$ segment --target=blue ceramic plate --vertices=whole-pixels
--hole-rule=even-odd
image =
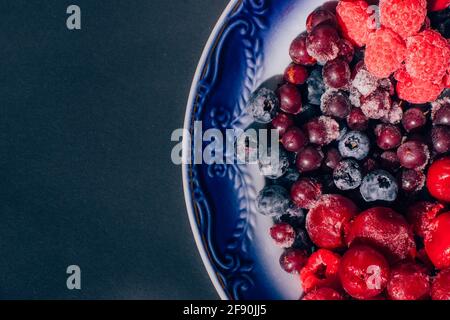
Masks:
[[[282,271],[278,262],[281,250],[275,247],[269,238],[268,231],[272,220],[257,214],[254,204],[257,194],[264,186],[264,180],[253,165],[208,165],[183,165],[183,182],[188,213],[197,245],[207,270],[217,291],[223,299],[297,299],[302,295],[298,277],[289,275]],[[187,108],[184,127],[192,133],[194,121],[203,121],[203,131],[213,127],[223,130],[230,128],[246,128],[251,121],[245,111],[245,105],[251,93],[265,80],[280,74],[290,62],[288,51],[290,43],[304,29],[307,14],[322,3],[321,1],[293,0],[232,0],[218,22],[203,52],[193,83]],[[184,149],[191,147],[186,140]]]

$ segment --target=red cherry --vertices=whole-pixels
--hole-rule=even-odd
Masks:
[[[293,274],[298,274],[302,269],[308,260],[307,253],[302,250],[289,248],[291,249],[284,250],[286,251],[280,256],[279,262],[282,269],[288,273]]]
[[[331,287],[336,288],[339,286],[338,279],[338,273],[340,261],[340,256],[328,250],[320,249],[315,252],[309,257],[308,261],[300,273],[300,278],[303,290],[307,293],[314,289],[325,287]]]
[[[345,245],[344,235],[348,229],[352,218],[359,212],[355,204],[349,199],[339,195],[324,195],[308,213],[306,223],[306,228],[311,239],[318,247],[332,250],[344,247]]]
[[[443,269],[450,268],[450,212],[448,212],[438,216],[433,222],[433,226],[428,235],[425,239],[425,249],[431,261],[432,261],[436,268]]]
[[[356,217],[350,229],[347,239],[348,244],[359,243],[364,243],[372,246],[380,250],[390,261],[394,262],[415,256],[416,252],[415,242],[410,227],[403,216],[389,208],[379,207],[366,210]]]
[[[391,271],[391,276],[387,286],[387,291],[388,295],[391,300],[422,300],[428,297],[430,292],[430,279],[426,272],[426,269],[418,264],[404,262],[394,267]]]
[[[323,300],[327,301],[332,300],[344,300],[341,294],[335,290],[331,288],[329,288],[323,287],[325,288],[320,288],[309,293],[304,296],[302,300]]]
[[[279,133],[280,137],[282,137],[288,129],[294,125],[294,121],[292,117],[293,116],[288,115],[288,114],[280,112],[272,121],[271,126],[272,124],[272,128],[276,129]]]
[[[389,265],[385,258],[377,251],[369,246],[361,245],[357,245],[350,248],[344,255],[341,261],[339,271],[339,275],[343,288],[348,294],[357,299],[370,299],[379,295],[386,287],[390,275]]]
[[[443,205],[439,203],[428,202],[424,201],[419,201],[421,202],[414,203],[407,211],[408,222],[413,226],[414,233],[423,238],[428,234],[432,227],[434,218],[444,209]]]
[[[434,162],[430,167],[428,171],[427,180],[427,187],[431,195],[435,198],[441,201],[446,202],[450,202],[450,157],[446,157],[441,159]]]
[[[280,223],[273,225],[270,229],[270,235],[277,245],[283,248],[287,248],[291,247],[294,243],[296,235],[294,228],[290,225],[286,223]]]
[[[432,300],[450,300],[450,269],[446,269],[441,271],[434,280],[432,286],[431,290],[431,294]]]
[[[292,84],[297,85],[301,85],[305,83],[308,77],[308,72],[306,68],[304,66],[293,63],[291,63],[287,68],[285,71],[284,75],[284,79]]]
[[[291,191],[291,196],[292,200],[297,206],[301,208],[310,209],[322,195],[322,186],[319,182],[314,179],[308,178],[302,178],[293,184]]]

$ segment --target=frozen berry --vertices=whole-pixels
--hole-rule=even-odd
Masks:
[[[393,125],[387,124],[380,124],[375,129],[376,140],[377,144],[380,148],[384,150],[388,150],[393,149],[399,146],[402,140],[402,136],[401,132],[398,127]]]
[[[310,143],[322,146],[328,144],[339,137],[340,132],[339,131],[339,124],[334,119],[325,116],[321,116],[310,121],[305,125],[305,131],[309,138]]]
[[[324,155],[320,148],[309,146],[300,151],[297,155],[296,162],[296,167],[301,173],[313,171],[319,169],[321,165],[324,158]]]
[[[369,120],[365,115],[360,108],[353,108],[350,112],[350,113],[347,117],[347,123],[350,129],[352,130],[359,131],[363,131],[367,129]]]
[[[403,216],[389,208],[381,207],[376,207],[367,210],[357,216],[354,221],[348,235],[347,240],[350,245],[354,243],[362,243],[373,246],[382,252],[390,261],[397,261],[406,259],[415,255],[416,249],[413,235],[407,222]]]
[[[351,190],[355,189],[359,187],[362,181],[362,173],[359,164],[354,160],[350,159],[342,160],[334,170],[333,175],[333,179],[335,184],[338,189],[346,191],[347,190]]]
[[[293,202],[298,206],[302,208],[309,209],[318,201],[322,194],[322,186],[317,180],[309,178],[303,178],[298,181],[294,183],[291,189],[291,197]]]
[[[293,152],[297,152],[301,150],[308,142],[308,139],[305,134],[302,130],[296,127],[291,127],[286,131],[281,140],[282,143],[284,147],[287,151]]]
[[[306,23],[306,26],[307,32],[312,32],[313,28],[320,24],[324,23],[336,26],[336,19],[335,15],[331,12],[327,10],[321,9],[323,8],[319,8],[315,10],[308,16]]]
[[[296,235],[294,228],[290,225],[286,223],[280,223],[273,225],[270,229],[270,235],[277,245],[283,248],[288,248],[292,246],[294,242]]]
[[[338,58],[338,59],[333,60],[326,63],[323,68],[323,79],[325,84],[330,88],[339,89],[347,87],[349,83],[351,74],[349,65],[347,61],[343,59]]]
[[[286,213],[288,209],[290,204],[289,195],[286,189],[280,186],[276,185],[270,185],[261,190],[258,196],[256,201],[257,207],[258,212],[264,215],[273,217],[280,216]]]
[[[406,70],[411,77],[427,81],[435,81],[442,80],[448,67],[448,62],[450,59],[450,47],[446,39],[440,34],[433,30],[429,29],[407,39],[407,54],[405,64]]]
[[[431,290],[431,294],[432,300],[450,300],[450,269],[445,269],[447,270],[442,270],[436,277],[433,282]]]
[[[380,161],[381,167],[390,171],[395,171],[400,168],[400,163],[396,152],[394,151],[384,151],[380,156]]]
[[[443,269],[450,268],[450,211],[439,215],[432,223],[432,226],[428,234],[425,238],[425,248],[428,255],[430,259],[434,265],[437,269]]]
[[[403,116],[402,123],[403,126],[407,132],[411,132],[421,128],[426,125],[427,120],[424,114],[421,109],[417,108],[410,108],[405,112]]]
[[[450,126],[450,102],[449,104],[448,102],[438,106],[437,110],[434,111],[432,115],[433,115],[433,124],[436,125],[441,125]]]
[[[308,66],[310,65],[314,65],[316,63],[316,59],[315,59],[308,54],[306,46],[306,42],[307,34],[303,33],[296,37],[291,44],[289,52],[292,59],[295,63]]]
[[[335,290],[331,288],[329,288],[323,287],[325,288],[320,288],[316,290],[314,290],[305,295],[302,299],[303,300],[321,300],[325,301],[340,300],[344,300],[341,294]]]
[[[387,294],[391,300],[422,300],[427,298],[430,293],[430,279],[424,267],[414,263],[403,262],[395,266],[391,269],[391,275],[387,287]]]
[[[361,99],[361,109],[366,116],[370,119],[380,119],[388,117],[390,111],[392,107],[392,101],[390,96],[388,92],[383,90],[378,89],[369,95]]]
[[[430,156],[428,147],[424,143],[417,141],[413,140],[404,143],[398,148],[397,153],[400,162],[403,167],[410,169],[420,169],[424,168],[427,164]]]
[[[323,68],[319,67],[312,70],[310,75],[308,79],[307,79],[308,101],[310,103],[314,105],[320,105],[321,103],[321,98],[323,94],[325,91],[325,85],[323,81],[322,74],[322,69]]]
[[[427,187],[431,195],[435,198],[444,202],[450,203],[450,157],[446,157],[441,159],[434,162],[430,167],[428,171],[427,178]]]
[[[314,244],[321,248],[324,248],[332,250],[341,248],[345,246],[344,236],[346,231],[349,227],[351,219],[359,212],[355,204],[349,199],[339,195],[324,195],[309,212],[306,219],[306,228],[310,237]]]
[[[384,170],[375,170],[365,176],[361,184],[360,192],[365,201],[370,202],[381,200],[382,201],[387,201],[391,202],[397,200],[398,190],[398,186],[396,181],[394,177],[388,172]]]
[[[435,202],[419,201],[410,206],[407,211],[408,222],[413,226],[413,230],[415,234],[423,238],[427,237],[430,231],[433,227],[433,221],[439,213],[440,213],[444,210],[444,206],[442,204]]]
[[[363,1],[354,1],[350,2],[344,1],[340,1],[336,9],[337,13],[338,22],[344,37],[351,41],[355,45],[360,47],[366,44],[369,34],[374,30],[370,24],[370,16],[367,2]]]
[[[294,85],[290,84],[285,84],[278,89],[278,93],[280,101],[280,106],[281,110],[287,113],[292,114],[297,114],[301,112],[302,106],[302,98],[300,92]]]
[[[307,254],[304,250],[294,249],[287,249],[280,257],[279,262],[283,270],[288,273],[295,274],[299,274],[302,269],[305,265],[308,259]]]
[[[308,35],[306,41],[307,47],[307,51],[310,56],[314,58],[318,61],[323,63],[334,59],[338,56],[339,52],[339,48],[338,44],[340,39],[337,30],[332,26],[328,24],[320,24],[315,26]]]
[[[446,9],[448,9],[450,5],[450,1],[448,0],[429,0],[428,3],[428,9],[431,11],[440,11]]]
[[[377,78],[369,72],[364,64],[364,61],[359,61],[356,65],[353,70],[351,79],[352,79],[351,83],[354,88],[364,97],[368,96],[377,90],[379,86],[379,79]],[[358,106],[358,104],[355,105]]]
[[[290,161],[289,156],[286,151],[280,148],[279,147],[277,152],[276,149],[268,148],[266,153],[260,153],[258,160],[258,164],[260,173],[264,176],[270,179],[277,179],[284,175],[287,171],[290,165]]]
[[[334,117],[340,119],[345,119],[349,115],[351,108],[351,103],[346,95],[340,91],[329,90],[324,93],[321,99],[321,109],[324,114],[328,116]]]
[[[368,137],[364,133],[356,131],[351,131],[343,136],[339,143],[339,150],[342,156],[352,158],[359,160],[366,158],[369,153],[370,149],[370,142]]]
[[[331,149],[327,150],[325,159],[324,164],[325,164],[327,168],[334,170],[340,162],[342,158],[339,152],[336,148],[329,148]]]
[[[401,69],[395,73],[395,77],[397,81],[396,89],[398,97],[411,103],[418,104],[422,104],[434,101],[439,97],[444,88],[444,85],[442,81],[429,81],[421,79],[414,78],[410,76],[407,72]]]
[[[351,63],[354,57],[355,51],[353,45],[349,41],[345,39],[341,39],[339,42],[338,47],[339,45],[339,52],[338,57],[340,57],[342,58],[349,63]]]
[[[263,123],[269,123],[276,116],[280,103],[277,96],[273,91],[266,88],[261,88],[253,94],[248,103],[247,108],[250,112],[256,122]]]
[[[280,137],[282,137],[288,129],[294,125],[294,121],[291,116],[285,113],[280,112],[272,121],[272,128],[276,129],[279,133]]]
[[[338,288],[338,273],[340,261],[340,256],[330,251],[323,249],[319,249],[310,256],[306,264],[299,274],[304,292],[308,293],[313,290],[323,287]]]
[[[403,115],[403,111],[402,104],[395,101],[392,104],[391,108],[388,113],[383,116],[380,120],[385,123],[395,124],[399,124],[401,122]]]
[[[371,247],[363,245],[357,245],[352,247],[343,255],[339,269],[339,277],[345,291],[354,298],[363,300],[375,297],[382,293],[386,287],[389,279],[390,273],[389,265],[384,256]]]
[[[304,66],[293,63],[291,63],[287,68],[285,71],[284,75],[284,79],[290,83],[296,85],[301,85],[305,83],[308,77],[308,72],[306,68]]]
[[[406,45],[403,39],[396,33],[389,29],[381,28],[369,35],[365,53],[365,64],[369,72],[370,72],[375,76],[379,78],[387,78],[394,72],[400,68],[405,58]]]
[[[408,37],[417,33],[423,24],[427,13],[427,4],[426,0],[380,0],[380,21],[382,25],[392,30],[404,38]]]
[[[433,147],[436,152],[440,154],[449,152],[450,150],[450,128],[447,126],[436,126],[432,128],[431,135],[432,139]]]
[[[400,179],[401,181],[401,188],[405,191],[409,193],[417,192],[418,191],[422,190],[425,184],[426,179],[425,175],[422,171],[406,169],[402,171]]]

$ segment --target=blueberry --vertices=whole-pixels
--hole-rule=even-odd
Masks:
[[[280,104],[279,100],[275,92],[269,89],[265,88],[261,88],[255,92],[248,102],[247,107],[256,122],[265,124],[271,122],[275,117],[279,108]]]
[[[306,230],[302,229],[298,229],[296,237],[294,243],[292,247],[297,249],[306,250],[311,253],[313,250],[314,252],[314,246],[307,233]]]
[[[262,214],[268,216],[274,217],[278,217],[286,213],[290,206],[289,194],[286,189],[278,185],[270,185],[261,190],[257,197],[256,202],[257,210]]]
[[[290,203],[289,207],[285,214],[284,214],[275,220],[276,223],[287,223],[296,229],[302,227],[305,221],[305,211],[294,204]]]
[[[300,174],[298,170],[297,169],[293,167],[289,167],[286,172],[283,176],[276,180],[274,180],[275,183],[285,187],[289,189],[292,185],[294,183],[300,178]]]
[[[258,163],[261,174],[270,179],[277,179],[284,175],[287,171],[290,165],[290,159],[288,153],[284,150],[280,148],[278,149],[278,153],[275,154],[275,150],[272,155],[272,149],[269,147],[266,155],[260,155],[258,159]]]
[[[370,149],[370,142],[368,136],[361,132],[357,131],[350,131],[343,136],[339,143],[339,150],[343,158],[354,158],[358,160],[362,160],[368,156]]]
[[[306,82],[307,82],[308,94],[308,102],[311,104],[320,106],[321,104],[321,98],[325,91],[325,86],[322,75],[322,69],[323,68],[319,67],[311,71],[310,75]]]
[[[341,161],[335,169],[333,175],[334,183],[338,189],[343,190],[352,190],[357,188],[361,185],[362,179],[362,175],[361,170],[359,164],[354,160],[350,159],[346,159]]]
[[[365,201],[370,202],[379,200],[392,202],[392,201],[396,200],[398,192],[398,185],[395,179],[391,174],[386,171],[382,170],[377,170],[370,173],[364,178],[360,188],[360,192]]]

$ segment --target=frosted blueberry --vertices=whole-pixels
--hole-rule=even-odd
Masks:
[[[267,155],[260,155],[258,159],[258,163],[261,174],[270,179],[277,179],[284,175],[287,171],[290,165],[289,157],[288,153],[284,150],[280,148],[277,154],[272,154],[271,148],[268,148]]]
[[[288,191],[284,188],[278,185],[270,185],[261,190],[256,199],[256,204],[258,212],[264,215],[274,217],[278,217],[284,215],[290,207],[290,203]]]
[[[275,117],[279,108],[280,104],[279,100],[275,92],[269,89],[265,88],[261,88],[255,92],[248,102],[247,107],[250,113],[253,117],[256,122],[265,124],[271,122]]]
[[[358,131],[350,131],[342,137],[342,138],[339,142],[339,150],[343,158],[353,158],[359,160],[366,158],[369,153],[370,149],[370,143],[369,139],[366,134]]]
[[[370,173],[364,178],[360,188],[360,192],[365,201],[370,202],[379,200],[388,201],[392,202],[392,201],[396,200],[398,193],[398,185],[395,179],[389,172],[382,170],[377,170]]]
[[[357,188],[361,185],[362,179],[362,175],[361,170],[359,164],[355,160],[351,159],[346,159],[341,161],[335,169],[333,173],[333,177],[334,183],[338,189],[343,190],[352,190]]]

